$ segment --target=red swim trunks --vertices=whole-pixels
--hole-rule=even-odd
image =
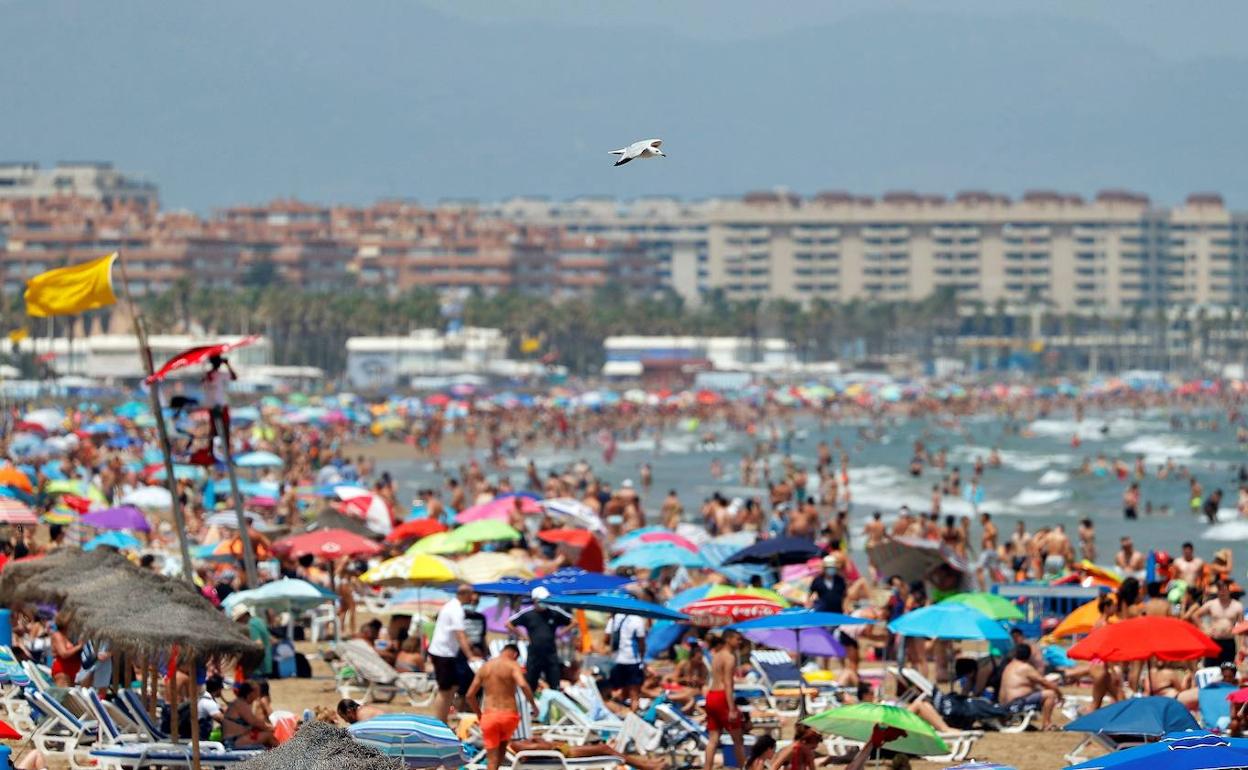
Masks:
[[[484,747],[488,750],[497,748],[507,743],[511,738],[520,722],[520,713],[513,711],[498,710],[483,712],[480,722]]]
[[[707,716],[706,728],[712,731],[732,731],[741,727],[740,716],[739,712],[736,719],[729,719],[729,704],[725,690],[707,691],[704,708]]]

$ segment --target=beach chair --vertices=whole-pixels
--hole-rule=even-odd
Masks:
[[[32,688],[27,692],[27,697],[33,708],[43,716],[28,740],[49,760],[61,759],[73,770],[88,770],[95,766],[88,753],[96,728],[95,724],[80,719],[62,704],[43,691]]]
[[[539,719],[543,724],[533,726],[533,731],[541,738],[553,741],[564,741],[576,745],[582,745],[598,738],[607,739],[615,736],[623,726],[623,722],[613,714],[594,720],[580,705],[563,692],[547,688],[538,695]]]
[[[649,754],[661,751],[663,747],[663,731],[645,721],[635,713],[630,713],[625,716],[622,726],[612,742],[613,749],[621,753]]]
[[[1198,690],[1198,703],[1201,723],[1206,730],[1224,730],[1229,726],[1231,713],[1231,705],[1226,697],[1236,690],[1236,686],[1220,681],[1216,681]]]
[[[658,705],[655,710],[657,718],[655,724],[662,732],[662,744],[672,756],[672,766],[675,766],[675,759],[677,755],[696,757],[703,755],[709,742],[709,736],[704,725],[698,723],[675,704],[665,702]],[[732,747],[731,736],[724,732],[720,738],[720,750]],[[744,737],[744,744],[747,752],[757,737],[747,733]]]
[[[517,662],[522,666],[527,665],[527,658],[528,642],[522,639],[494,639],[489,642],[490,658],[499,657],[506,645],[512,643],[516,644],[519,649],[520,654]]]
[[[1219,666],[1203,667],[1196,671],[1193,677],[1194,686],[1199,689],[1210,685],[1221,680],[1221,670]]]
[[[771,710],[781,717],[796,717],[802,714],[801,698],[805,698],[805,714],[813,714],[826,710],[835,704],[835,688],[824,685],[808,683],[787,652],[775,650],[753,650],[750,657],[752,666],[758,674],[764,687],[764,698]]]
[[[969,758],[976,742],[985,734],[981,731],[950,731],[937,733],[950,748],[949,754],[925,756],[921,759],[939,764],[958,763],[965,761]],[[840,754],[855,752],[862,747],[864,743],[843,738],[839,736],[826,736],[823,742],[829,753]]]
[[[323,638],[327,639],[332,637],[333,633],[331,629],[336,630],[337,618],[337,609],[335,604],[326,603],[317,606],[308,612],[309,622],[309,640],[313,643],[317,643]]]
[[[364,640],[352,639],[337,646],[336,651],[341,660],[341,665],[334,669],[337,689],[341,697],[354,699],[364,703],[375,701],[389,703],[401,692],[415,708],[427,706],[433,701],[437,691],[436,684],[426,673],[398,672],[388,663]]]

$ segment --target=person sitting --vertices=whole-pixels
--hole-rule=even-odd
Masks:
[[[353,724],[374,718],[383,714],[381,710],[373,706],[363,705],[352,699],[347,698],[339,701],[336,708],[337,715],[347,724]]]
[[[1052,720],[1053,709],[1063,698],[1060,687],[1044,678],[1030,662],[1032,655],[1030,645],[1020,644],[1015,648],[1014,659],[1009,662],[1002,673],[1001,684],[998,701],[1001,705],[1012,710],[1030,707],[1040,707],[1042,712],[1041,729],[1045,731],[1055,730]]]
[[[410,636],[404,640],[396,657],[394,664],[395,669],[400,672],[423,672],[425,667],[425,659],[420,647],[420,639],[415,636]]]
[[[576,746],[560,741],[556,742],[535,738],[527,739],[511,739],[506,746],[510,752],[517,753],[523,751],[557,751],[568,759],[611,757],[621,759],[628,765],[639,770],[662,770],[668,766],[667,758],[620,753],[607,743],[595,743]]]
[[[255,712],[254,704],[259,700],[260,692],[254,683],[244,681],[237,685],[235,699],[227,708],[224,714],[223,731],[223,741],[229,748],[271,748],[277,746],[277,740],[270,725],[259,718]]]

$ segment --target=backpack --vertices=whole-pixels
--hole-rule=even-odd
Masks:
[[[934,704],[938,711],[948,724],[959,729],[972,729],[980,722],[1008,719],[1010,713],[1002,706],[986,698],[956,694],[947,694],[939,693]]]

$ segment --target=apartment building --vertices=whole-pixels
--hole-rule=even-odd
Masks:
[[[42,168],[37,162],[0,162],[0,199],[41,199],[68,196],[99,201],[109,204],[125,202],[153,210],[158,206],[158,191],[156,185],[118,171],[108,162],[61,162],[49,169]]]

